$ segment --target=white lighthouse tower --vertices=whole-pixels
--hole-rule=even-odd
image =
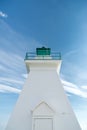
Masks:
[[[25,61],[28,73],[28,77],[26,81],[22,91],[16,105],[14,110],[8,123],[6,130],[81,130],[77,120],[71,107],[68,100],[63,88],[63,84],[62,86],[59,76],[59,73],[61,65],[61,57],[59,53],[54,54],[52,53],[51,52],[50,48],[46,48],[42,47],[43,48],[37,48],[36,50],[36,54],[28,53],[26,54]]]

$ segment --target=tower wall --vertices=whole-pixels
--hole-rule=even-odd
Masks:
[[[6,130],[34,130],[33,127],[33,111],[38,104],[44,101],[45,102],[54,110],[53,121],[53,130],[80,130],[80,126],[79,125],[72,109],[70,105],[66,95],[64,91],[63,87],[59,78],[59,73],[61,62],[61,60],[29,60],[24,62],[26,62],[26,64],[28,72],[28,77],[26,81],[22,91],[16,105],[14,110],[8,123]]]

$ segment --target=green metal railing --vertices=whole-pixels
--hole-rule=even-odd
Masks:
[[[61,60],[61,53],[59,52],[51,52],[51,54],[46,55],[45,56],[44,51],[42,55],[41,54],[39,55],[36,53],[31,52],[27,52],[25,58],[25,60]]]

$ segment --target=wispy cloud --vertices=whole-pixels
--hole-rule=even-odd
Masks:
[[[1,11],[0,12],[0,17],[7,18],[9,16]]]
[[[86,120],[82,120],[80,125],[81,125],[82,130],[87,130],[87,118]],[[83,119],[83,118],[82,117],[82,119]]]
[[[11,87],[6,85],[0,84],[0,92],[7,93],[7,92],[14,93],[18,93],[18,94],[22,91],[16,88]]]
[[[71,94],[84,98],[87,98],[87,92],[84,92],[85,86],[79,87],[72,83],[68,82],[64,80],[61,80],[64,88],[67,93],[68,91],[68,94],[66,95],[71,96]],[[6,92],[14,93],[18,93],[18,94],[22,91],[19,89],[15,88],[8,85],[6,85],[0,84],[0,92],[3,93],[8,93]],[[17,81],[12,79],[8,79],[8,81],[17,83]],[[2,80],[6,80],[7,82],[7,79],[2,78]],[[22,83],[22,81],[18,81],[18,83]],[[87,87],[86,88],[87,90]]]
[[[37,45],[39,45],[36,41],[32,40],[27,41],[25,38],[17,33],[6,23],[2,20],[0,20],[0,28],[1,26],[0,35],[0,44],[1,42],[0,51],[0,82],[0,86],[2,86],[0,90],[1,92],[7,92],[7,88],[11,93],[10,88],[12,91],[12,88],[15,89],[17,89],[16,85],[21,86],[22,86],[24,81],[27,76],[28,75],[22,73],[26,73],[24,66],[25,68],[23,61],[24,63],[24,55],[28,49],[26,48],[33,48],[33,45],[35,49]],[[72,55],[74,55],[75,58],[78,52],[77,50],[73,50],[71,51],[65,55],[64,59],[66,64],[64,67],[65,68],[66,68],[66,74],[65,72],[66,77],[68,74],[70,77],[70,72],[72,73],[72,75],[71,77],[78,76],[78,77],[73,78],[77,80],[79,78],[78,74],[80,74],[79,72],[81,71],[80,67],[76,66],[74,63],[69,61],[70,60]],[[70,93],[71,94],[77,95],[81,97],[87,98],[87,93],[83,91],[83,90],[87,88],[83,86],[81,87],[77,87],[79,86],[72,83],[68,82],[64,80],[62,80],[64,88],[68,93],[70,97]],[[1,17],[5,17],[5,14],[0,11],[0,15]],[[67,71],[67,69],[68,67],[68,70],[72,70],[72,71]],[[11,84],[15,84],[15,86],[14,86]],[[4,50],[2,49],[3,47],[4,49]],[[11,88],[10,85],[12,86]],[[87,77],[86,75],[85,77]],[[3,86],[4,85],[6,86]],[[21,87],[20,88],[21,90]],[[6,91],[5,90],[6,88]],[[67,66],[67,68],[66,67]]]
[[[22,76],[26,79],[28,76],[28,74],[22,74]]]
[[[1,53],[0,58],[0,92],[5,92],[3,93],[8,92],[13,92],[11,93],[15,92],[13,93],[19,92],[19,89],[21,89],[24,83],[24,78],[22,76],[24,69],[24,65],[23,67],[24,63],[22,62],[24,62],[22,57],[13,53],[6,53],[5,51],[1,50],[0,55]],[[11,86],[13,87],[10,87]]]
[[[20,90],[18,88],[22,89],[20,88],[23,86],[25,78],[27,78],[27,74],[22,74],[24,73],[24,69],[23,62],[24,62],[22,57],[16,54],[12,53],[6,53],[5,51],[1,50],[0,53],[0,71],[4,73],[4,76],[1,75],[2,73],[0,75],[0,92],[10,92],[18,93],[22,90]],[[70,94],[76,95],[84,98],[87,98],[87,92],[84,92],[84,89],[87,89],[87,87],[85,86],[78,87],[78,86],[70,82],[65,81],[67,80],[62,80],[63,85],[66,92],[68,92],[68,96],[70,96]]]
[[[61,79],[62,82],[64,86],[67,86],[73,88],[77,88],[77,86],[76,85],[72,83]]]
[[[24,37],[19,33],[14,30],[4,21],[2,20],[4,19],[0,19],[0,92],[3,93],[8,93],[6,92],[15,93],[20,93],[22,87],[26,76],[27,75],[23,73],[26,73],[26,69],[24,61],[24,57],[27,50],[30,50],[36,48],[39,44],[38,42],[32,39],[27,39]],[[1,11],[0,12],[0,17],[5,17],[8,16]]]
[[[69,93],[70,94],[76,95],[82,97],[83,98],[87,98],[87,92],[84,92],[84,89],[81,88],[72,83],[68,82],[64,80],[61,80],[63,84],[65,91]]]
[[[20,81],[18,80],[12,79],[12,78],[0,77],[0,82],[3,82],[1,81],[6,82],[12,83],[15,84],[13,83],[18,84],[24,85],[22,84],[24,83],[21,79]]]
[[[86,44],[84,48],[84,46],[83,41],[81,45],[81,42],[78,46],[78,48],[74,47],[76,48],[71,50],[70,51],[65,53],[63,57],[63,65],[61,73],[62,72],[61,78],[62,76],[62,78],[67,80],[73,82],[74,82],[78,85],[76,86],[83,86],[85,85],[86,87],[87,83],[87,71],[86,73],[87,67],[87,59],[86,61],[87,57],[87,46]]]
[[[80,87],[84,90],[87,90],[87,86],[82,86]]]
[[[77,53],[79,51],[77,50],[72,50],[68,52],[62,57],[64,58],[69,56],[70,57],[72,55]]]

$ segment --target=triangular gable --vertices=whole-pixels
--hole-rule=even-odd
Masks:
[[[41,103],[37,105],[33,111],[33,116],[53,116],[54,115],[54,111],[47,103],[43,101],[42,103],[41,101]]]

